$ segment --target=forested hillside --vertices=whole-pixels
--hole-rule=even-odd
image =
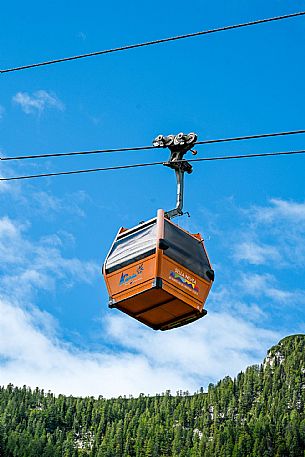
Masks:
[[[181,457],[213,456],[222,457],[304,457],[305,441],[305,416],[304,412],[305,390],[305,334],[285,338],[270,350],[262,366],[251,366],[233,380],[227,376],[216,385],[210,385],[207,393],[200,392],[193,395],[181,392],[173,395],[169,392],[152,397],[106,399],[80,398],[53,395],[39,390],[9,386],[0,390],[0,457],[75,457],[79,456],[110,457],[160,457],[164,456]]]

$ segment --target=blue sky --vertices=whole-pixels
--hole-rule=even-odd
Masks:
[[[189,230],[203,233],[216,276],[213,290],[206,304],[207,317],[187,327],[164,333],[156,333],[114,310],[107,309],[107,295],[99,269],[120,225],[130,227],[154,216],[158,208],[171,209],[175,200],[175,179],[170,169],[159,167],[7,183],[0,185],[0,383],[25,384],[67,394],[113,396],[183,389],[193,391],[228,374],[235,375],[249,364],[261,361],[268,347],[287,334],[304,332],[305,201],[304,196],[304,157],[297,156],[195,164],[193,175],[186,177],[185,210],[190,212],[192,218],[181,217],[179,223]],[[196,131],[200,140],[304,128],[304,17],[146,48],[9,74],[1,74],[0,99],[0,148],[2,156],[59,152],[100,148],[148,145],[159,134]],[[27,4],[20,2],[3,6],[0,36],[1,69],[9,67],[134,43],[304,10],[305,2],[262,1],[248,2],[235,1],[191,2],[186,10],[183,2],[121,2],[48,2],[43,4],[33,1]],[[167,159],[166,150],[4,163],[0,169],[1,176],[107,166]],[[227,154],[266,152],[304,148],[304,136],[300,136],[198,147],[198,157]]]

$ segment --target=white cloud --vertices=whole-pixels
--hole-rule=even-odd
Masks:
[[[257,298],[264,297],[269,299],[276,303],[283,304],[288,303],[292,306],[301,305],[305,304],[305,291],[301,289],[297,290],[286,290],[282,289],[278,286],[278,282],[274,276],[270,274],[246,274],[244,273],[240,275],[239,281],[239,285],[242,295],[252,295]]]
[[[33,188],[29,185],[27,186],[16,181],[10,182],[0,181],[0,198],[4,197],[6,203],[8,194],[12,201],[14,208],[19,209],[22,213],[31,214],[41,217],[48,220],[58,217],[58,214],[62,213],[80,217],[85,217],[84,204],[92,203],[91,202],[90,198],[86,192],[80,190],[75,192],[65,194],[59,197],[51,193],[44,190],[37,190],[37,188]],[[17,171],[6,166],[5,167],[5,176],[19,175]]]
[[[68,194],[61,198],[56,197],[48,192],[44,191],[37,191],[32,194],[32,198],[25,203],[35,212],[43,215],[49,217],[51,213],[56,213],[58,214],[62,212],[76,215],[76,216],[84,218],[85,214],[82,208],[83,203],[88,200],[88,195],[84,191],[80,191]]]
[[[0,198],[3,197],[5,198],[5,202],[7,202],[7,197],[10,197],[17,196],[17,194],[20,194],[20,183],[16,181],[15,182],[1,181],[0,182]],[[5,161],[1,161],[1,165],[0,178],[4,178],[13,175],[15,170],[10,166],[9,167],[8,162]],[[0,148],[0,152],[1,158],[5,158],[6,156],[5,152],[1,149]]]
[[[267,274],[249,274],[245,273],[240,275],[240,286],[244,291],[244,293],[249,294],[253,294],[258,295],[264,292],[264,290],[274,284],[275,279],[273,275]]]
[[[5,112],[5,108],[1,105],[0,106],[0,120],[2,120],[4,116]]]
[[[31,95],[26,92],[19,92],[13,97],[12,101],[16,104],[20,106],[23,112],[27,114],[33,114],[37,113],[40,114],[48,108],[53,108],[62,111],[65,109],[65,106],[61,100],[54,93],[43,90],[38,90]]]
[[[79,33],[78,31],[77,37],[81,39],[83,41],[85,41],[87,37],[85,33],[81,31]]]
[[[252,219],[258,223],[271,224],[280,220],[284,220],[288,222],[299,223],[305,223],[305,203],[301,203],[292,201],[285,201],[287,200],[272,198],[274,199],[270,199],[270,207],[261,207],[257,206],[253,207],[250,211],[252,214]]]
[[[251,264],[259,265],[264,264],[268,261],[280,261],[281,257],[278,251],[277,247],[264,244],[259,244],[255,242],[251,241],[244,241],[237,245],[235,249],[234,256],[237,261],[243,260],[248,262]]]
[[[232,316],[241,317],[249,322],[261,325],[268,317],[268,316],[259,303],[260,296],[256,293],[256,289],[253,290],[250,284],[250,290],[244,282],[241,272],[237,276],[236,281],[231,282],[229,286],[226,284],[225,280],[214,289],[209,298],[208,304],[208,308],[215,309],[219,312],[232,315]]]
[[[266,292],[266,296],[269,297],[275,301],[284,304],[289,303],[291,307],[297,304],[301,301],[302,305],[303,304],[305,303],[305,296],[304,292],[291,291],[287,291],[277,288],[272,287],[268,288],[267,286]]]
[[[0,219],[0,255],[3,274],[0,279],[0,376],[2,385],[11,382],[20,386],[24,384],[70,395],[96,395],[113,396],[146,393],[154,394],[170,389],[175,393],[178,389],[192,392],[227,375],[233,376],[250,364],[261,362],[267,349],[287,333],[282,324],[280,333],[263,327],[267,319],[264,306],[260,306],[260,301],[265,304],[273,303],[281,310],[283,302],[304,303],[305,297],[302,290],[286,291],[274,275],[235,271],[229,287],[225,281],[211,295],[207,304],[208,316],[200,321],[180,329],[166,332],[154,332],[130,318],[114,310],[106,313],[107,317],[100,321],[100,349],[93,351],[81,349],[59,337],[62,332],[54,318],[31,304],[35,290],[55,288],[58,283],[67,287],[74,281],[92,281],[99,273],[99,267],[93,262],[83,262],[76,258],[66,258],[61,251],[65,245],[64,240],[70,235],[58,233],[45,235],[34,242],[28,238],[29,224],[19,223],[7,217]],[[246,252],[256,268],[273,255],[273,262],[278,261],[276,246],[281,240],[276,237],[274,248],[262,240],[256,230],[249,221],[249,229],[253,230]],[[55,212],[62,210],[60,203],[45,196],[40,197]],[[223,266],[222,275],[227,269]]]
[[[113,396],[144,393],[154,394],[170,389],[174,392],[181,389],[191,392],[226,375],[234,375],[249,364],[260,361],[265,354],[265,350],[280,338],[278,333],[261,328],[226,311],[213,313],[212,300],[208,317],[187,327],[167,332],[154,332],[126,316],[120,315],[115,311],[101,322],[101,349],[97,351],[80,350],[58,337],[57,324],[52,317],[31,304],[33,293],[39,289],[52,289],[60,280],[63,285],[72,280],[89,281],[98,275],[97,266],[91,262],[83,262],[75,258],[65,258],[61,252],[61,237],[57,234],[42,237],[35,242],[28,239],[29,224],[20,224],[7,217],[0,219],[0,251],[2,275],[0,281],[0,377],[2,385],[11,382],[17,385],[37,386],[58,393],[78,395],[96,395]]]
[[[11,191],[11,187],[8,182],[2,181],[0,181],[0,195],[3,195],[9,193]],[[0,174],[0,178],[3,177],[5,177]]]
[[[0,294],[16,298],[31,294],[35,289],[54,289],[56,280],[61,280],[65,287],[71,287],[74,283],[79,281],[89,283],[99,274],[99,266],[91,261],[84,262],[76,258],[67,258],[62,256],[60,249],[60,235],[55,236],[43,237],[35,242],[30,241],[24,234],[30,225],[17,223],[6,217],[0,218],[0,255],[1,261]]]
[[[47,322],[42,329],[37,323],[35,313],[12,304],[6,300],[0,300],[0,356],[4,361],[0,366],[1,383],[5,384],[11,382],[20,386],[25,384],[34,387],[39,386],[57,393],[77,395],[103,395],[107,397],[132,394],[137,395],[142,392],[152,394],[171,389],[174,393],[180,389],[192,392],[216,379],[229,374],[234,375],[249,364],[260,361],[265,354],[265,349],[278,340],[280,336],[274,332],[263,330],[258,330],[255,326],[244,321],[222,313],[211,315],[209,319],[185,328],[165,333],[147,329],[126,317],[118,316],[108,318],[104,324],[107,340],[114,344],[119,344],[122,348],[111,351],[105,347],[101,352],[91,352],[76,350],[73,346],[58,340],[50,330],[49,318],[46,313],[38,318]]]
[[[239,370],[249,364],[257,362],[264,353],[266,346],[278,338],[278,333],[271,331],[257,328],[254,324],[248,322],[241,318],[235,317],[226,312],[214,312],[210,310],[208,316],[194,324],[168,332],[152,332],[141,325],[130,322],[129,318],[121,317],[114,317],[109,319],[107,328],[110,336],[126,348],[145,355],[151,362],[157,366],[163,365],[182,373],[194,380],[193,387],[198,386],[200,378],[204,385],[227,374],[236,375]]]
[[[301,202],[287,201],[280,199],[270,199],[269,205],[263,206],[255,206],[240,212],[244,218],[241,228],[235,232],[235,243],[233,243],[233,259],[236,261],[243,261],[253,265],[262,265],[275,267],[276,269],[305,267],[305,246],[304,242],[305,230],[305,203]]]
[[[19,307],[13,306],[9,302],[0,301],[0,355],[5,360],[0,369],[1,384],[11,382],[17,385],[39,386],[57,393],[61,393],[77,395],[96,395],[117,396],[123,394],[137,394],[143,390],[159,392],[168,385],[179,387],[185,385],[183,373],[174,372],[162,366],[152,367],[147,359],[140,354],[136,355],[125,352],[114,354],[106,350],[101,353],[92,353],[77,350],[71,346],[48,336],[36,327],[33,316]]]

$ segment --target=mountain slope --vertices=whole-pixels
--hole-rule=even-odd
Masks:
[[[170,392],[152,397],[107,399],[79,398],[60,396],[56,398],[37,389],[33,391],[25,387],[21,389],[10,386],[0,389],[0,457],[71,457],[84,456],[107,457],[160,457],[164,456],[179,457],[215,456],[220,457],[304,457],[305,441],[305,335],[293,335],[285,338],[269,350],[262,365],[250,367],[233,379],[226,377],[216,385],[210,385],[207,393],[198,393],[191,396],[187,393],[172,396]]]

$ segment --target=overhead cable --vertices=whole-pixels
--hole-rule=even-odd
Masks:
[[[160,161],[158,162],[142,163],[126,165],[98,168],[67,171],[29,175],[19,176],[12,177],[0,178],[0,181],[5,181],[20,180],[59,176],[68,175],[87,173],[97,172],[104,171],[128,169],[161,165],[166,165],[167,162]],[[239,155],[223,156],[209,157],[193,159],[188,160],[188,162],[220,161],[221,160],[244,159],[251,158],[268,157],[272,156],[297,155],[305,154],[305,150],[297,150],[295,151],[272,152],[270,153],[260,153]],[[175,161],[178,162],[184,162],[183,161]]]
[[[197,141],[195,144],[199,145],[204,144],[209,144],[225,142],[238,141],[248,140],[255,139],[271,137],[283,136],[300,134],[304,134],[305,130],[294,130],[296,131],[291,131],[279,132],[262,134],[250,135],[246,136],[234,137],[211,140]]]
[[[108,153],[122,152],[133,151],[138,151],[142,150],[157,149],[153,146],[144,146],[142,147],[130,147],[122,148],[102,149],[83,151],[78,151],[59,153],[51,153],[32,155],[21,156],[9,157],[4,157],[0,158],[0,160],[6,161],[13,160],[34,159],[41,158],[60,157],[64,156],[85,155],[95,154]]]
[[[247,27],[270,22],[282,20],[304,15],[305,11],[298,12],[289,14],[242,23],[196,32],[177,36],[164,38],[151,41],[128,45],[84,54],[67,57],[36,63],[0,70],[0,73],[14,72],[37,67],[75,60],[90,57],[106,54],[138,48],[148,46],[155,45],[178,40],[199,36],[220,32]]]
[[[64,156],[87,155],[93,154],[112,153],[118,152],[137,151],[156,149],[160,149],[154,146],[144,146],[142,147],[130,147],[111,149],[102,149],[83,151],[79,151],[59,153],[50,153],[33,155],[29,155],[9,157],[0,157],[0,160],[6,161],[15,160],[33,159],[44,158],[60,157]],[[224,138],[198,141],[194,144],[199,145],[227,142],[239,141],[263,138],[292,135],[304,134],[305,130],[296,130],[294,131],[290,131],[270,133],[251,135],[235,137]]]

